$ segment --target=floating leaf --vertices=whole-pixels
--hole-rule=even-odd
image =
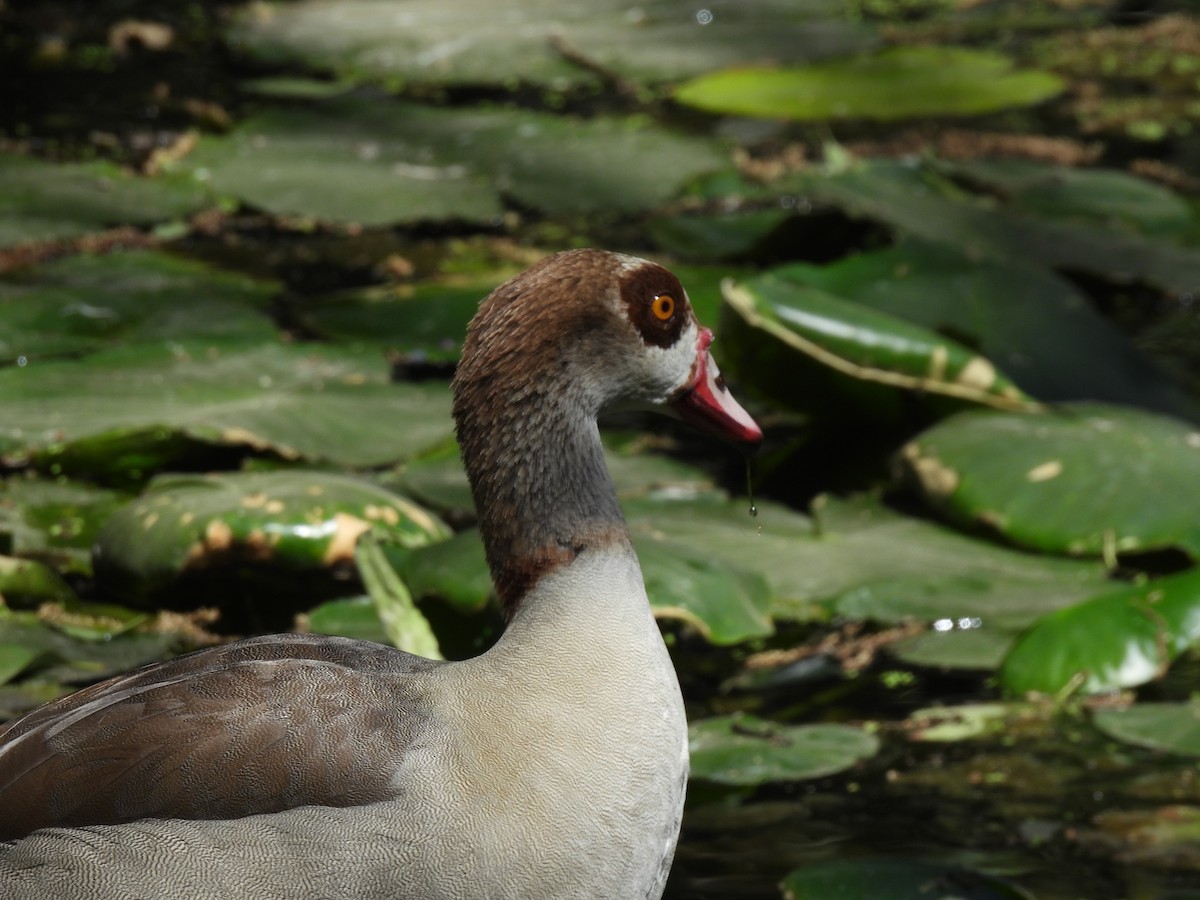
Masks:
[[[700,76],[677,87],[674,99],[685,105],[715,113],[806,121],[820,121],[855,118],[889,121],[917,117],[974,115],[1039,103],[1060,93],[1064,84],[1055,74],[1032,70],[1013,71],[1013,60],[999,53],[963,48],[930,46],[893,47],[873,54],[794,68],[737,68]]]
[[[1000,262],[971,258],[952,248],[906,238],[898,246],[849,256],[825,266],[792,263],[771,270],[776,277],[819,289],[902,318],[943,335],[952,335],[995,363],[1029,393],[1043,401],[1095,400],[1141,406],[1196,418],[1198,406],[1152,362],[1136,350],[1128,337],[1094,309],[1088,297],[1064,278],[1045,269],[1016,260]]]
[[[96,557],[97,578],[112,592],[122,595],[143,595],[164,589],[183,573],[253,560],[257,569],[280,569],[293,572],[320,571],[352,562],[357,539],[370,528],[381,528],[403,545],[418,546],[447,538],[450,532],[438,519],[408,500],[365,481],[338,474],[287,470],[283,471],[202,476],[175,476],[159,478],[143,496],[123,508],[106,523],[97,540]]]
[[[804,621],[828,616],[831,610],[845,616],[894,623],[913,618],[925,620],[976,618],[983,627],[1014,632],[1048,611],[1079,602],[1107,584],[1102,567],[1090,563],[1041,557],[990,545],[925,520],[901,515],[866,497],[848,501],[822,499],[817,529],[808,518],[771,502],[757,502],[758,517],[750,518],[745,504],[705,495],[691,498],[632,499],[624,505],[635,539],[645,535],[703,549],[710,558],[765,577],[773,595],[768,613],[775,619]]]
[[[77,354],[129,342],[214,339],[273,340],[276,329],[264,311],[278,285],[218,270],[207,265],[158,252],[134,251],[95,256],[81,255],[60,259],[0,278],[0,360],[11,361],[23,356],[27,361],[53,355]]]
[[[320,346],[171,343],[137,345],[95,353],[84,361],[47,362],[0,370],[0,396],[5,397],[5,416],[0,425],[0,452],[10,456],[37,454],[40,465],[89,474],[123,472],[126,465],[149,472],[183,457],[211,458],[212,444],[272,451],[285,458],[310,457],[352,466],[372,466],[392,463],[450,438],[449,392],[445,384],[389,384],[386,362],[378,352]]]
[[[308,108],[266,111],[243,122],[230,136],[206,139],[185,163],[217,191],[273,213],[375,225],[451,220],[491,223],[502,214],[504,197],[554,215],[642,211],[667,201],[688,180],[727,163],[724,152],[710,139],[676,134],[639,121],[602,118],[579,120],[522,110],[435,108],[375,98],[337,98]]]
[[[1134,687],[1162,676],[1173,659],[1200,637],[1200,571],[1194,570],[1107,592],[1077,605],[1048,614],[1026,631],[1009,653],[1000,672],[1002,685],[1015,695],[1030,692],[1054,693],[1077,685],[1083,691],[1093,693]]]
[[[788,873],[781,884],[785,900],[881,900],[888,898],[899,900],[1033,900],[1025,891],[990,876],[959,867],[908,860],[855,858],[820,860]]]
[[[1200,249],[1177,246],[1118,226],[1047,218],[1024,210],[1004,207],[991,191],[973,196],[937,173],[936,164],[918,165],[902,161],[875,160],[850,164],[837,171],[804,170],[784,177],[772,185],[775,192],[804,198],[813,205],[828,204],[843,209],[849,216],[882,222],[898,234],[952,247],[973,259],[1041,265],[1061,271],[1089,273],[1120,283],[1139,281],[1176,293],[1192,292],[1200,281]]]
[[[1200,756],[1200,699],[1183,702],[1140,703],[1125,708],[1097,709],[1092,714],[1093,724],[1108,736],[1125,743],[1170,753]]]
[[[678,0],[649,0],[632,9],[621,0],[493,0],[484,16],[475,0],[308,0],[301,2],[254,4],[235,18],[229,39],[240,49],[274,65],[283,61],[298,62],[350,78],[442,84],[486,85],[508,89],[520,81],[558,89],[597,82],[593,70],[568,58],[567,46],[628,79],[649,82],[669,80],[740,62],[775,59],[794,60],[840,55],[863,47],[875,39],[871,28],[831,16],[830,4],[808,0],[782,3],[753,0],[709,0],[704,10]]]
[[[42,655],[40,649],[19,644],[5,644],[0,644],[0,685],[6,684],[14,679]]]
[[[1200,223],[1189,202],[1167,187],[1126,172],[1112,169],[1070,167],[1017,159],[981,159],[937,164],[939,171],[976,186],[1001,194],[1009,207],[1056,219],[1085,221],[1103,225],[1117,222],[1133,230],[1152,235],[1194,236]]]
[[[29,242],[65,238],[122,225],[145,225],[195,212],[210,203],[210,196],[203,186],[186,177],[167,175],[152,178],[138,176],[111,163],[102,161],[58,164],[7,153],[0,153],[0,247]]]
[[[64,603],[75,599],[75,593],[56,571],[43,563],[36,560],[0,556],[0,599],[11,607],[32,608],[44,603]]]
[[[731,785],[756,785],[777,781],[793,781],[823,777],[849,769],[878,752],[879,743],[876,737],[860,728],[846,725],[822,724],[791,726],[779,724],[748,715],[729,715],[702,720],[689,725],[689,742],[691,757],[691,776],[696,779]]]
[[[727,356],[732,370],[742,379],[786,404],[819,414],[881,419],[901,416],[918,400],[932,395],[959,405],[979,404],[1008,409],[1033,408],[1037,405],[986,359],[947,338],[896,317],[769,274],[747,282],[726,284],[725,294],[730,314],[722,317],[722,330],[729,335]]]
[[[899,459],[905,473],[927,503],[965,526],[983,526],[1017,544],[1048,552],[1111,557],[1118,552],[1178,548],[1200,559],[1200,527],[1193,500],[1194,487],[1200,483],[1200,430],[1181,422],[1130,408],[1081,405],[1046,414],[968,413],[938,424],[905,447]]]
[[[99,529],[111,514],[129,498],[116,492],[69,480],[12,476],[0,482],[0,535],[7,538],[12,553],[52,560],[60,570],[87,575],[91,573],[90,552]]]

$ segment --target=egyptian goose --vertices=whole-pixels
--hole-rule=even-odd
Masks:
[[[260,898],[659,898],[676,845],[688,770],[686,722],[676,675],[650,611],[638,562],[604,462],[595,416],[610,407],[657,407],[734,441],[755,444],[762,432],[726,389],[708,351],[712,333],[698,325],[679,280],[658,264],[608,252],[576,249],[547,258],[491,293],[472,322],[454,384],[454,416],[497,594],[507,613],[508,627],[495,645],[477,658],[442,664],[369,642],[314,635],[272,635],[207,649],[108,680],[32,712],[0,731],[0,847],[0,895],[6,898],[213,897]]]

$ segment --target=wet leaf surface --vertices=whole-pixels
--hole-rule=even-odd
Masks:
[[[1008,654],[1000,671],[1000,681],[1014,695],[1034,691],[1053,694],[1068,688],[1094,693],[1134,687],[1162,676],[1176,656],[1200,638],[1200,570],[1192,570],[1139,584],[1113,589],[1080,604],[1048,614],[1026,631]]]
[[[144,597],[166,591],[186,572],[235,567],[252,562],[259,571],[278,569],[293,572],[314,572],[353,565],[357,540],[370,529],[378,529],[403,546],[419,546],[445,539],[450,531],[436,517],[405,498],[365,481],[334,473],[286,470],[202,476],[171,476],[157,479],[142,496],[115,512],[98,535],[95,554],[98,580],[112,596]]]
[[[938,424],[904,448],[898,462],[925,502],[962,526],[986,529],[1014,543],[1044,552],[1112,557],[1119,552],[1177,549],[1195,558],[1200,555],[1200,527],[1191,498],[1192,487],[1200,481],[1200,431],[1187,423],[1128,408],[1082,404],[1039,415],[971,413]]]
[[[1122,742],[1169,753],[1200,756],[1200,701],[1193,700],[1185,702],[1144,702],[1124,708],[1095,710],[1091,720],[1103,733]]]
[[[831,294],[768,274],[748,282],[725,284],[728,315],[722,316],[723,331],[732,332],[730,368],[744,381],[776,401],[816,415],[868,416],[876,420],[900,418],[923,402],[951,409],[982,404],[1007,409],[1033,408],[1037,404],[987,360],[957,342],[887,313],[849,302]]]
[[[904,240],[899,246],[850,256],[825,266],[794,263],[772,269],[775,276],[833,294],[917,324],[943,335],[951,335],[997,365],[1031,395],[1041,401],[1094,400],[1135,405],[1192,418],[1200,417],[1196,402],[1133,345],[1129,338],[1094,309],[1088,297],[1064,277],[1018,260],[995,262],[973,258],[956,250],[916,240]],[[1041,180],[1031,176],[1033,186]]]

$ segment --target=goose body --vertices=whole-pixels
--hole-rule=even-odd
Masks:
[[[762,434],[724,388],[682,287],[665,268],[631,257],[585,249],[550,256],[489,295],[472,323],[454,384],[456,424],[495,586],[510,621],[498,643],[477,658],[442,664],[369,642],[314,635],[271,635],[194,653],[98,684],[36,710],[0,731],[0,873],[0,897],[35,900],[111,897],[351,898],[659,898],[677,841],[688,770],[686,722],[678,682],[649,607],[640,571],[604,462],[595,419],[600,411],[618,406],[663,407],[707,430],[750,444]]]

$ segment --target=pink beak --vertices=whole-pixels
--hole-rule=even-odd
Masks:
[[[707,351],[713,340],[712,331],[701,327],[697,344],[697,354],[693,377],[690,382],[671,402],[672,408],[679,417],[700,430],[739,443],[757,445],[764,439],[761,428],[741,406],[727,388],[716,363]]]

